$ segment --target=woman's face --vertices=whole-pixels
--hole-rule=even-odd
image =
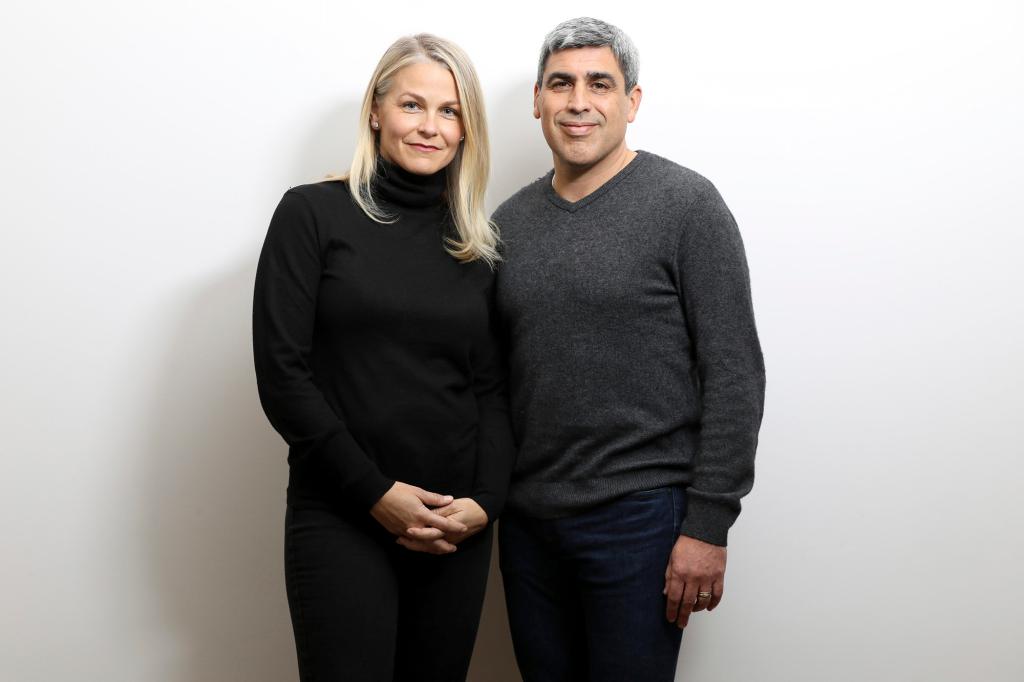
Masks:
[[[396,73],[390,90],[372,105],[371,124],[376,123],[379,136],[379,149],[384,158],[412,173],[427,175],[440,171],[450,163],[458,150],[463,131],[460,106],[454,76],[442,65],[432,60],[409,65]]]

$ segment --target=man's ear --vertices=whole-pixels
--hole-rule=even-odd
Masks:
[[[533,114],[536,119],[540,119],[541,115],[539,107],[539,101],[540,89],[538,84],[534,84],[534,101]]]
[[[642,88],[636,84],[627,96],[630,101],[629,110],[627,117],[627,122],[632,123],[635,118],[641,102],[642,96]]]

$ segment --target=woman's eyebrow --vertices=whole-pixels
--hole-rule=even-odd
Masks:
[[[410,91],[403,91],[397,96],[400,98],[406,96],[411,97],[421,102],[425,102],[426,100],[423,96],[417,93]],[[460,104],[458,100],[450,100],[440,104],[440,106],[459,106]]]

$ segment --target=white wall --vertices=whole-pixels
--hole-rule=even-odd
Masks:
[[[495,150],[491,206],[549,168],[550,159],[531,111],[530,89],[539,40],[557,21],[584,12],[623,26],[641,47],[644,99],[629,142],[700,171],[716,183],[740,222],[747,248],[769,383],[756,484],[731,535],[726,597],[719,611],[695,616],[685,635],[678,679],[692,681],[1024,680],[1020,652],[1024,531],[1018,495],[1024,478],[1021,249],[1024,245],[1022,11],[1016,2],[822,2],[636,3],[481,3],[179,2],[6,3],[0,23],[0,119],[2,362],[0,680],[276,681],[297,679],[283,581],[284,447],[259,410],[251,364],[249,315],[255,262],[271,212],[285,189],[347,166],[361,91],[384,47],[401,34],[427,30],[455,39],[474,57],[486,89]],[[495,575],[471,679],[516,680]]]

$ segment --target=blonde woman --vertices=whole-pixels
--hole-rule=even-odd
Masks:
[[[366,90],[350,172],[343,178],[296,187],[285,193],[271,221],[256,275],[253,319],[254,353],[260,400],[271,423],[288,444],[290,469],[285,528],[286,583],[301,680],[464,680],[481,612],[490,554],[491,525],[503,506],[514,453],[509,427],[501,355],[496,343],[492,298],[497,236],[483,210],[490,155],[483,102],[475,69],[459,47],[435,36],[422,34],[397,40],[383,55]]]

